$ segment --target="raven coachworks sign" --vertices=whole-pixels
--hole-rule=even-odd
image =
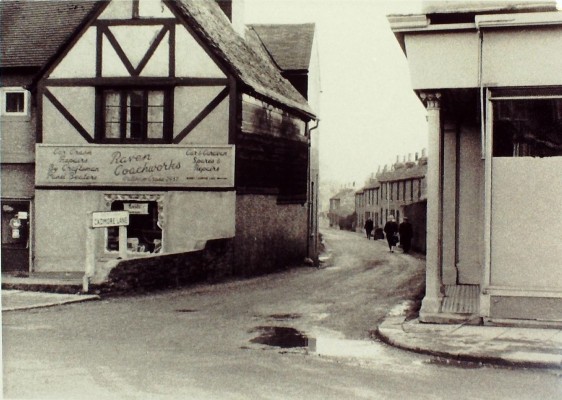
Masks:
[[[185,146],[163,145],[148,146],[124,145],[97,145],[79,146],[38,144],[36,150],[36,186],[151,186],[174,187],[232,187],[234,183],[234,146]]]

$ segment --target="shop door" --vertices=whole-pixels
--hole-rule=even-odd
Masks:
[[[3,201],[1,203],[1,234],[2,238],[1,257],[1,265],[2,273],[28,273],[30,265],[29,263],[30,255],[29,249],[30,215],[30,206],[28,201]]]

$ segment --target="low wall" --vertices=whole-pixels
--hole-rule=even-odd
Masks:
[[[236,209],[236,234],[235,238],[236,246],[234,268],[234,275],[245,277],[260,275],[288,268],[295,265],[301,265],[307,255],[307,207],[301,204],[277,204],[277,196],[257,195],[238,195]]]
[[[232,275],[233,249],[233,238],[208,240],[203,249],[187,252],[156,255],[144,257],[109,261],[102,270],[97,271],[92,280],[93,287],[103,293],[119,293],[138,292],[185,286],[198,282],[216,282]]]

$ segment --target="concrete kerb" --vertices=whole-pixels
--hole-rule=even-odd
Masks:
[[[440,325],[415,332],[405,332],[404,323],[416,323],[418,320],[406,321],[406,316],[390,315],[378,326],[374,333],[377,338],[383,342],[394,347],[421,354],[458,361],[509,367],[558,369],[562,368],[562,355],[558,356],[546,353],[530,352],[500,352],[494,355],[486,353],[484,349],[477,345],[464,346],[453,340],[447,334],[447,326]],[[439,333],[441,327],[446,329]],[[454,329],[455,325],[449,328]]]
[[[32,309],[52,307],[73,303],[75,303],[102,299],[97,295],[81,295],[63,294],[38,292],[15,290],[2,290],[2,295],[3,299],[2,304],[2,312],[19,311]],[[4,304],[8,299],[7,303],[17,303],[15,304]]]

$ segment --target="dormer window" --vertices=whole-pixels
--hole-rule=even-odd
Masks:
[[[170,118],[165,118],[170,112],[168,105],[169,92],[166,90],[128,89],[104,89],[101,95],[103,115],[102,131],[100,135],[100,141],[108,143],[171,143],[171,137],[169,126]]]
[[[24,116],[28,115],[28,91],[22,88],[11,88],[7,87],[2,89],[2,114],[7,115],[20,116]]]

